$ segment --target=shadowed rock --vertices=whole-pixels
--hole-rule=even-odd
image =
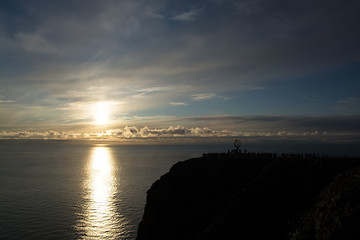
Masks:
[[[303,214],[297,228],[293,233],[292,240],[309,240],[313,239],[320,240],[325,240],[340,239],[344,240],[351,239],[359,239],[360,229],[360,168],[356,168],[349,171],[339,174],[334,181],[323,190],[319,196],[319,198],[311,210]]]
[[[276,158],[271,155],[259,155],[241,154],[210,155],[177,163],[149,189],[143,219],[139,225],[137,240],[156,239],[195,239],[199,240],[222,239],[260,239],[264,238],[289,239],[289,234],[304,232],[301,228],[302,224],[299,217],[314,207],[314,202],[325,187],[331,183],[337,175],[344,171],[351,169],[360,163],[358,159],[310,158]]]

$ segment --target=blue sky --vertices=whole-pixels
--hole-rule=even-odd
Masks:
[[[346,136],[352,141],[358,141],[360,130],[360,46],[359,16],[360,4],[356,1],[284,1],[246,0],[168,1],[164,0],[148,1],[117,1],[113,0],[85,1],[4,0],[0,5],[0,138],[63,138],[96,136],[113,138],[180,137],[290,136],[305,137]],[[335,124],[326,128],[320,127],[323,122]],[[300,124],[305,118],[310,123],[305,126]],[[275,117],[278,124],[272,125]]]

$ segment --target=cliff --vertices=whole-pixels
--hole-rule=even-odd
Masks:
[[[224,154],[222,155],[210,155],[177,163],[170,170],[151,186],[147,193],[147,200],[142,221],[139,225],[137,240],[146,240],[151,239],[164,240],[191,239],[198,240],[231,239],[353,239],[360,236],[360,167],[360,159],[343,158],[339,159],[335,158],[301,157],[297,156],[276,158],[270,154]]]

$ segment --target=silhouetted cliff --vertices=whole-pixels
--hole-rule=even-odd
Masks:
[[[360,171],[357,167],[360,163],[359,159],[344,158],[340,159],[332,158],[322,158],[310,156],[305,158],[298,156],[277,158],[270,154],[230,154],[214,155],[210,154],[201,158],[192,159],[175,164],[170,171],[153,184],[147,193],[147,201],[142,221],[139,225],[137,240],[190,239],[199,240],[236,239],[350,239],[354,236],[360,236],[359,210],[360,206]]]

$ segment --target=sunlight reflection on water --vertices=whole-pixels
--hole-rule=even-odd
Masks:
[[[94,147],[89,160],[87,168],[87,178],[84,183],[85,198],[84,205],[84,215],[80,217],[80,223],[78,226],[81,231],[83,236],[82,239],[119,239],[124,234],[123,230],[126,223],[125,219],[117,212],[116,201],[117,188],[114,162],[108,147]]]

